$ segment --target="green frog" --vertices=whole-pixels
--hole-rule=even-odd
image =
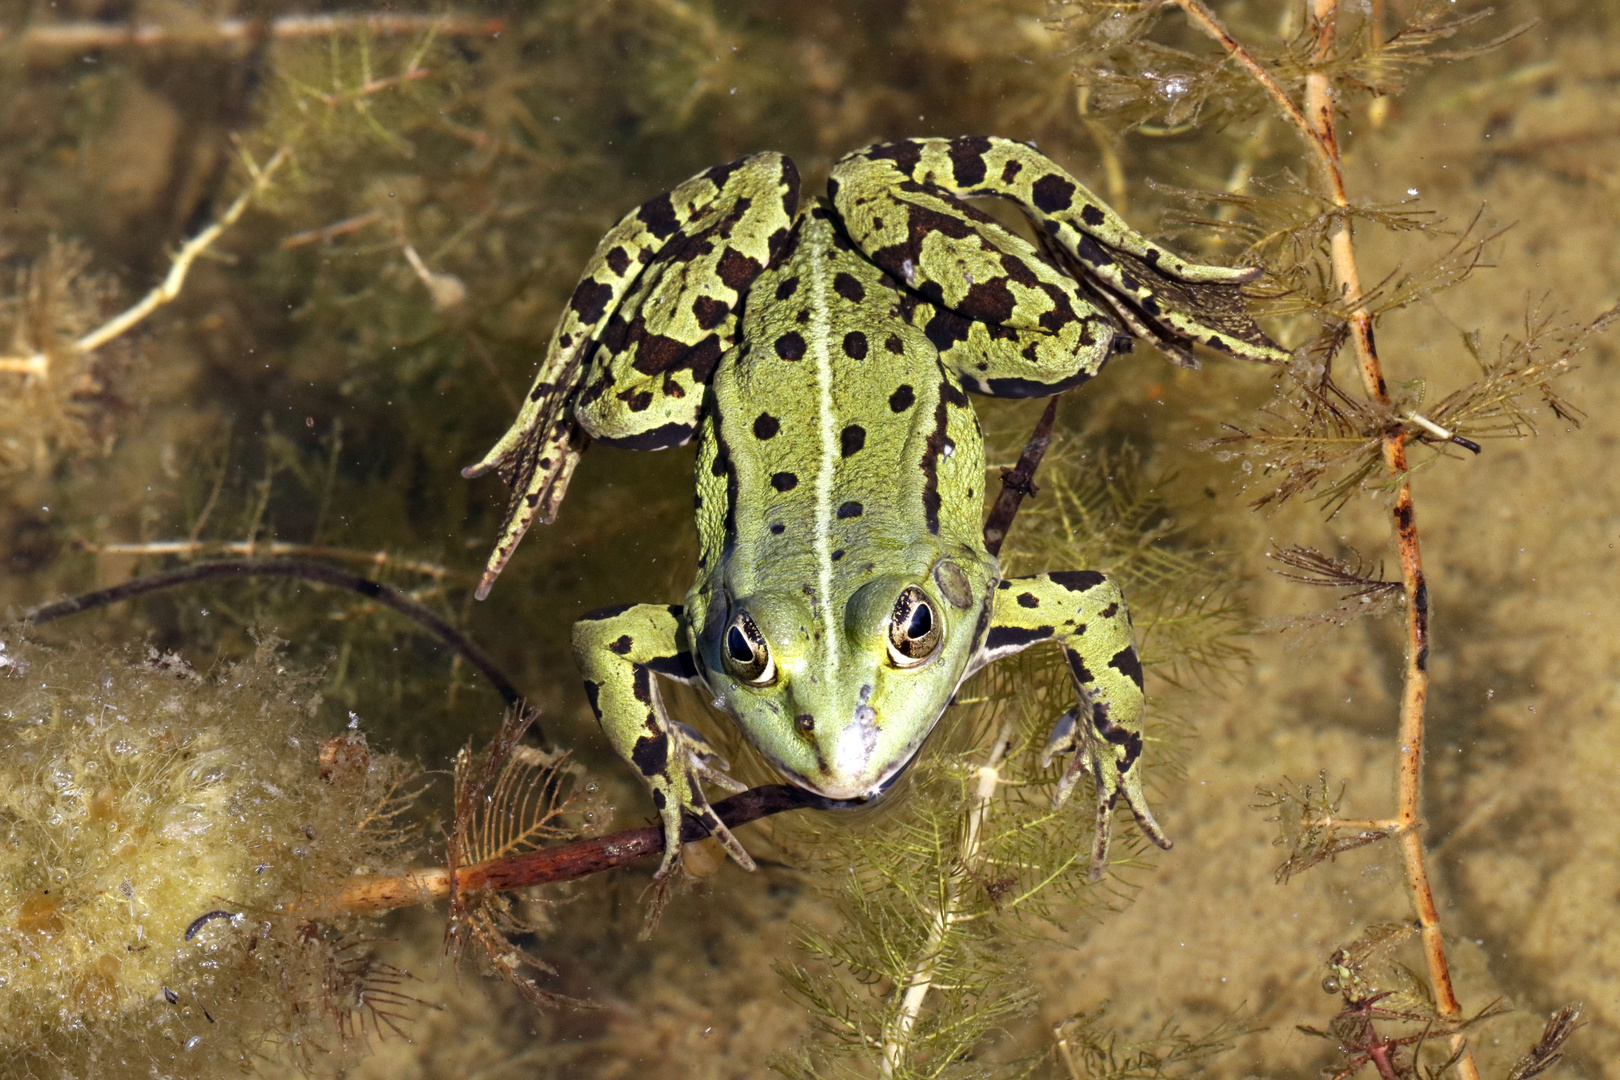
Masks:
[[[1014,398],[1058,394],[1094,376],[1109,356],[1142,337],[1185,364],[1195,344],[1273,364],[1290,359],[1248,317],[1241,289],[1259,270],[1193,264],[1141,236],[1058,165],[1029,145],[997,137],[911,138],[859,149],[835,164],[826,197],[800,213],[800,177],[791,159],[769,151],[709,169],[628,213],[600,242],[565,310],[519,418],[468,477],[495,471],[511,486],[511,501],[477,594],[483,598],[532,521],[551,522],[588,441],[649,451],[698,441],[694,506],[701,551],[684,605],[635,604],[594,611],[575,623],[572,642],[590,702],[612,747],[646,780],[666,838],[660,879],[679,866],[682,819],[695,816],[744,868],[754,861],[710,807],[703,783],[738,791],[724,761],[697,731],[669,719],[658,692],[661,678],[699,686],[787,780],[828,800],[874,799],[909,766],[964,680],[986,665],[1043,641],[1060,645],[1073,676],[1075,703],[1057,720],[1042,763],[1071,754],[1055,792],[1061,805],[1083,775],[1095,786],[1094,880],[1107,864],[1112,812],[1121,797],[1149,840],[1170,847],[1142,793],[1143,676],[1124,597],[1103,572],[1069,569],[1007,579],[981,536],[986,479],[981,432],[968,393]],[[1011,199],[1032,221],[1040,248],[963,200],[986,195]]]

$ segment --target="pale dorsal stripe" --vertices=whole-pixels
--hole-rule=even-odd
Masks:
[[[815,550],[819,579],[819,601],[824,629],[826,655],[837,657],[832,589],[833,571],[831,554],[833,510],[833,489],[839,442],[832,391],[832,374],[829,342],[831,333],[826,254],[819,250],[809,261],[810,351],[815,366],[819,399],[819,428],[820,460],[816,483]],[[829,242],[825,246],[827,253],[834,249]]]

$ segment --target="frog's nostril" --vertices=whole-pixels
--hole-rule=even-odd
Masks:
[[[813,715],[808,713],[804,713],[796,716],[794,720],[797,730],[803,733],[809,733],[813,731],[815,726],[815,721]]]
[[[871,706],[863,704],[855,710],[855,722],[865,727],[869,727],[875,725],[876,719],[876,712]]]

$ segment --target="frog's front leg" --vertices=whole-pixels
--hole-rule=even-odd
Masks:
[[[1041,760],[1044,767],[1058,754],[1074,753],[1057,787],[1054,805],[1065,802],[1083,773],[1091,776],[1096,792],[1096,825],[1090,877],[1098,880],[1108,859],[1113,806],[1122,795],[1145,835],[1163,849],[1172,845],[1150,812],[1142,789],[1140,761],[1143,747],[1143,675],[1126,606],[1118,587],[1100,572],[1069,571],[1006,579],[998,584],[991,626],[983,646],[971,665],[971,671],[1045,640],[1061,643],[1078,695],[1078,702],[1057,720]]]
[[[661,700],[655,675],[695,685],[704,685],[688,647],[690,636],[681,606],[633,605],[602,609],[585,615],[573,626],[574,653],[585,680],[585,690],[603,730],[616,752],[637,769],[650,789],[663,826],[666,847],[657,877],[665,879],[680,862],[682,817],[688,813],[701,822],[743,868],[754,870],[753,860],[710,807],[700,784],[705,779],[737,792],[745,787],[724,773],[729,766],[695,730],[670,720]]]

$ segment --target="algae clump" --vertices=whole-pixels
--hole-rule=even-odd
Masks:
[[[352,923],[321,909],[343,877],[408,859],[409,831],[398,826],[417,774],[401,760],[371,751],[357,730],[325,739],[311,722],[319,701],[310,678],[279,666],[273,642],[261,642],[251,658],[204,678],[174,654],[133,658],[84,643],[50,650],[12,632],[0,634],[0,1072],[13,1076],[201,1076],[244,1071],[270,1057],[305,1065],[311,1053],[341,1050],[368,1026],[388,1022],[401,972],[371,960]]]

